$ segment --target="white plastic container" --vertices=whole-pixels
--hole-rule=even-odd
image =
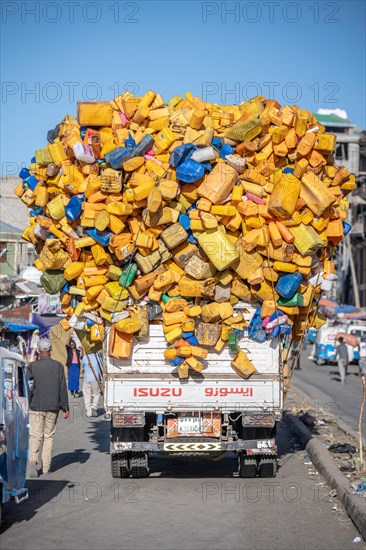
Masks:
[[[89,145],[86,145],[81,142],[76,142],[72,147],[75,157],[78,160],[86,163],[91,164],[95,162],[95,160],[92,149]]]
[[[216,158],[215,149],[211,146],[207,147],[196,150],[193,154],[191,158],[193,160],[197,162],[204,162],[208,161],[213,160]]]

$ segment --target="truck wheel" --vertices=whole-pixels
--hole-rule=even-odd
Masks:
[[[263,478],[265,478],[276,477],[277,467],[277,463],[276,459],[263,458],[265,459],[260,459],[258,465],[259,476]]]
[[[131,476],[134,478],[143,478],[149,476],[148,457],[148,452],[136,452],[131,454],[130,463]]]
[[[115,453],[111,455],[111,472],[113,478],[126,478],[130,475],[128,462],[128,458],[126,453]]]
[[[256,477],[257,467],[257,463],[255,459],[249,458],[244,455],[240,455],[239,460],[239,476],[243,478],[252,478]]]

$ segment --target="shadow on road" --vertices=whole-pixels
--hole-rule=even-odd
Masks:
[[[109,453],[110,445],[110,421],[101,419],[90,423],[86,432],[87,435],[90,439],[94,445],[93,450],[104,453]]]
[[[90,453],[82,449],[75,449],[74,451],[65,453],[61,453],[53,457],[52,462],[52,472],[59,470],[71,464],[77,463],[84,464],[90,457]]]
[[[69,492],[68,487],[73,486],[68,481],[36,480],[28,480],[26,483],[29,493],[29,499],[18,505],[13,501],[4,505],[3,512],[3,516],[0,534],[3,533],[13,525],[25,521],[30,521],[44,505],[53,502],[57,502],[68,498]]]

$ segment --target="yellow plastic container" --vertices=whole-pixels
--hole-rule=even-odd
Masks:
[[[315,254],[324,244],[322,240],[312,226],[307,226],[301,223],[300,225],[289,228],[295,239],[293,244],[301,255],[306,256]]]
[[[65,215],[65,209],[63,199],[61,194],[59,194],[53,199],[49,202],[47,206],[48,210],[49,213],[52,218],[58,220],[62,219]]]
[[[78,102],[77,109],[77,116],[80,126],[96,126],[109,127],[112,125],[112,121],[113,111],[110,102]]]
[[[62,142],[56,142],[52,144],[47,145],[49,146],[48,147],[52,160],[56,165],[60,165],[64,160],[67,160],[67,156]]]
[[[108,259],[108,255],[106,251],[102,245],[98,244],[94,244],[91,248],[92,255],[96,265],[103,265],[106,261]]]
[[[319,180],[318,176],[312,172],[308,172],[301,178],[301,183],[300,198],[302,198],[310,209],[317,217],[321,217],[328,208],[335,202],[336,198],[328,189],[321,180]]]
[[[79,277],[83,271],[84,267],[84,263],[82,262],[72,262],[64,271],[64,276],[67,281],[70,281]]]
[[[288,218],[292,216],[296,207],[296,203],[300,193],[301,181],[292,174],[283,174],[281,178],[274,185],[272,193],[269,200],[268,209],[269,213],[280,218]]]
[[[232,361],[231,364],[232,367],[238,375],[245,379],[249,378],[252,375],[256,372],[256,370],[253,364],[250,360],[247,355],[243,350],[239,349],[236,355]]]
[[[171,312],[173,313],[163,312],[162,315],[163,323],[168,326],[174,324],[186,322],[188,319],[184,312],[180,311],[176,312]]]
[[[226,234],[224,229],[221,226],[216,229],[208,230],[198,236],[198,241],[200,246],[218,271],[223,271],[234,263],[239,257],[239,251],[235,247]]]
[[[238,179],[238,175],[235,169],[222,162],[219,162],[205,179],[198,188],[198,195],[207,199],[212,203],[215,204],[219,203],[226,199],[232,190]]]
[[[166,333],[165,332],[165,337],[166,341],[170,344],[172,343],[176,340],[181,337],[182,333],[182,329],[180,328],[174,328],[174,329]]]

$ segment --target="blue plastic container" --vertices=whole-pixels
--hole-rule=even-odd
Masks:
[[[169,161],[170,165],[176,168],[186,160],[190,159],[194,151],[197,150],[197,146],[193,144],[189,143],[188,144],[184,144],[177,147],[173,150],[170,156]]]
[[[129,132],[128,137],[125,141],[125,147],[129,149],[133,149],[136,145],[136,143],[134,139],[130,133]]]
[[[89,229],[91,230],[87,230],[87,234],[91,237],[98,243],[103,245],[104,246],[108,246],[110,238],[112,234],[111,232],[105,230],[103,231],[99,231],[95,229]]]
[[[194,337],[194,332],[182,332],[182,336],[184,340],[188,340],[187,339],[192,337],[193,335]]]
[[[284,174],[293,174],[293,170],[287,167],[288,168],[284,168],[283,171]]]
[[[28,168],[25,168],[25,167],[21,169],[19,173],[19,177],[22,179],[25,179],[30,176],[30,172],[29,172]]]
[[[145,135],[137,145],[132,149],[131,154],[132,152],[132,157],[143,156],[151,149],[154,143],[154,141],[153,137],[149,135]]]
[[[350,231],[352,228],[351,224],[348,224],[350,223],[344,221],[343,224],[344,235],[346,236]]]
[[[179,181],[186,183],[193,183],[199,180],[203,177],[204,173],[204,167],[202,164],[189,159],[180,164],[177,168],[176,172],[176,176]]]
[[[182,364],[185,360],[185,358],[183,357],[175,357],[174,359],[170,361],[170,365],[177,367]]]
[[[73,221],[77,220],[80,216],[82,209],[82,205],[84,196],[82,195],[75,195],[73,196],[72,196],[67,205],[65,208],[65,214],[68,220]]]
[[[223,144],[222,139],[217,137],[214,137],[212,140],[211,145],[218,150],[220,150]]]
[[[23,187],[25,188],[29,188],[33,191],[38,183],[40,181],[33,176],[29,176],[23,180]]]
[[[234,150],[233,147],[228,144],[224,144],[221,149],[219,155],[222,159],[225,159],[226,156],[232,154],[233,154]]]
[[[44,215],[44,211],[43,211],[42,207],[38,206],[35,205],[30,211],[30,216],[35,217],[33,216]]]
[[[261,309],[257,309],[250,322],[248,329],[248,334],[250,338],[259,342],[264,342],[266,339],[266,332],[265,330],[262,326],[262,320],[260,314]]]
[[[188,237],[188,239],[187,239],[189,243],[193,244],[197,244],[198,242],[198,241],[191,233]]]
[[[284,323],[278,326],[278,327],[280,330],[280,334],[283,335],[290,335],[291,333],[291,325],[288,324],[288,323]]]
[[[183,226],[185,230],[189,230],[190,228],[190,217],[185,214],[180,214],[178,219],[179,223]]]
[[[131,158],[131,150],[123,147],[119,147],[105,154],[105,161],[114,169],[118,169],[122,168],[123,163]]]
[[[194,336],[190,336],[192,337],[186,338],[187,343],[188,343],[195,346],[198,345],[198,339]]]
[[[292,298],[296,292],[303,279],[301,273],[295,272],[296,273],[291,273],[281,276],[276,284],[275,289],[279,295],[283,298],[288,299]]]

